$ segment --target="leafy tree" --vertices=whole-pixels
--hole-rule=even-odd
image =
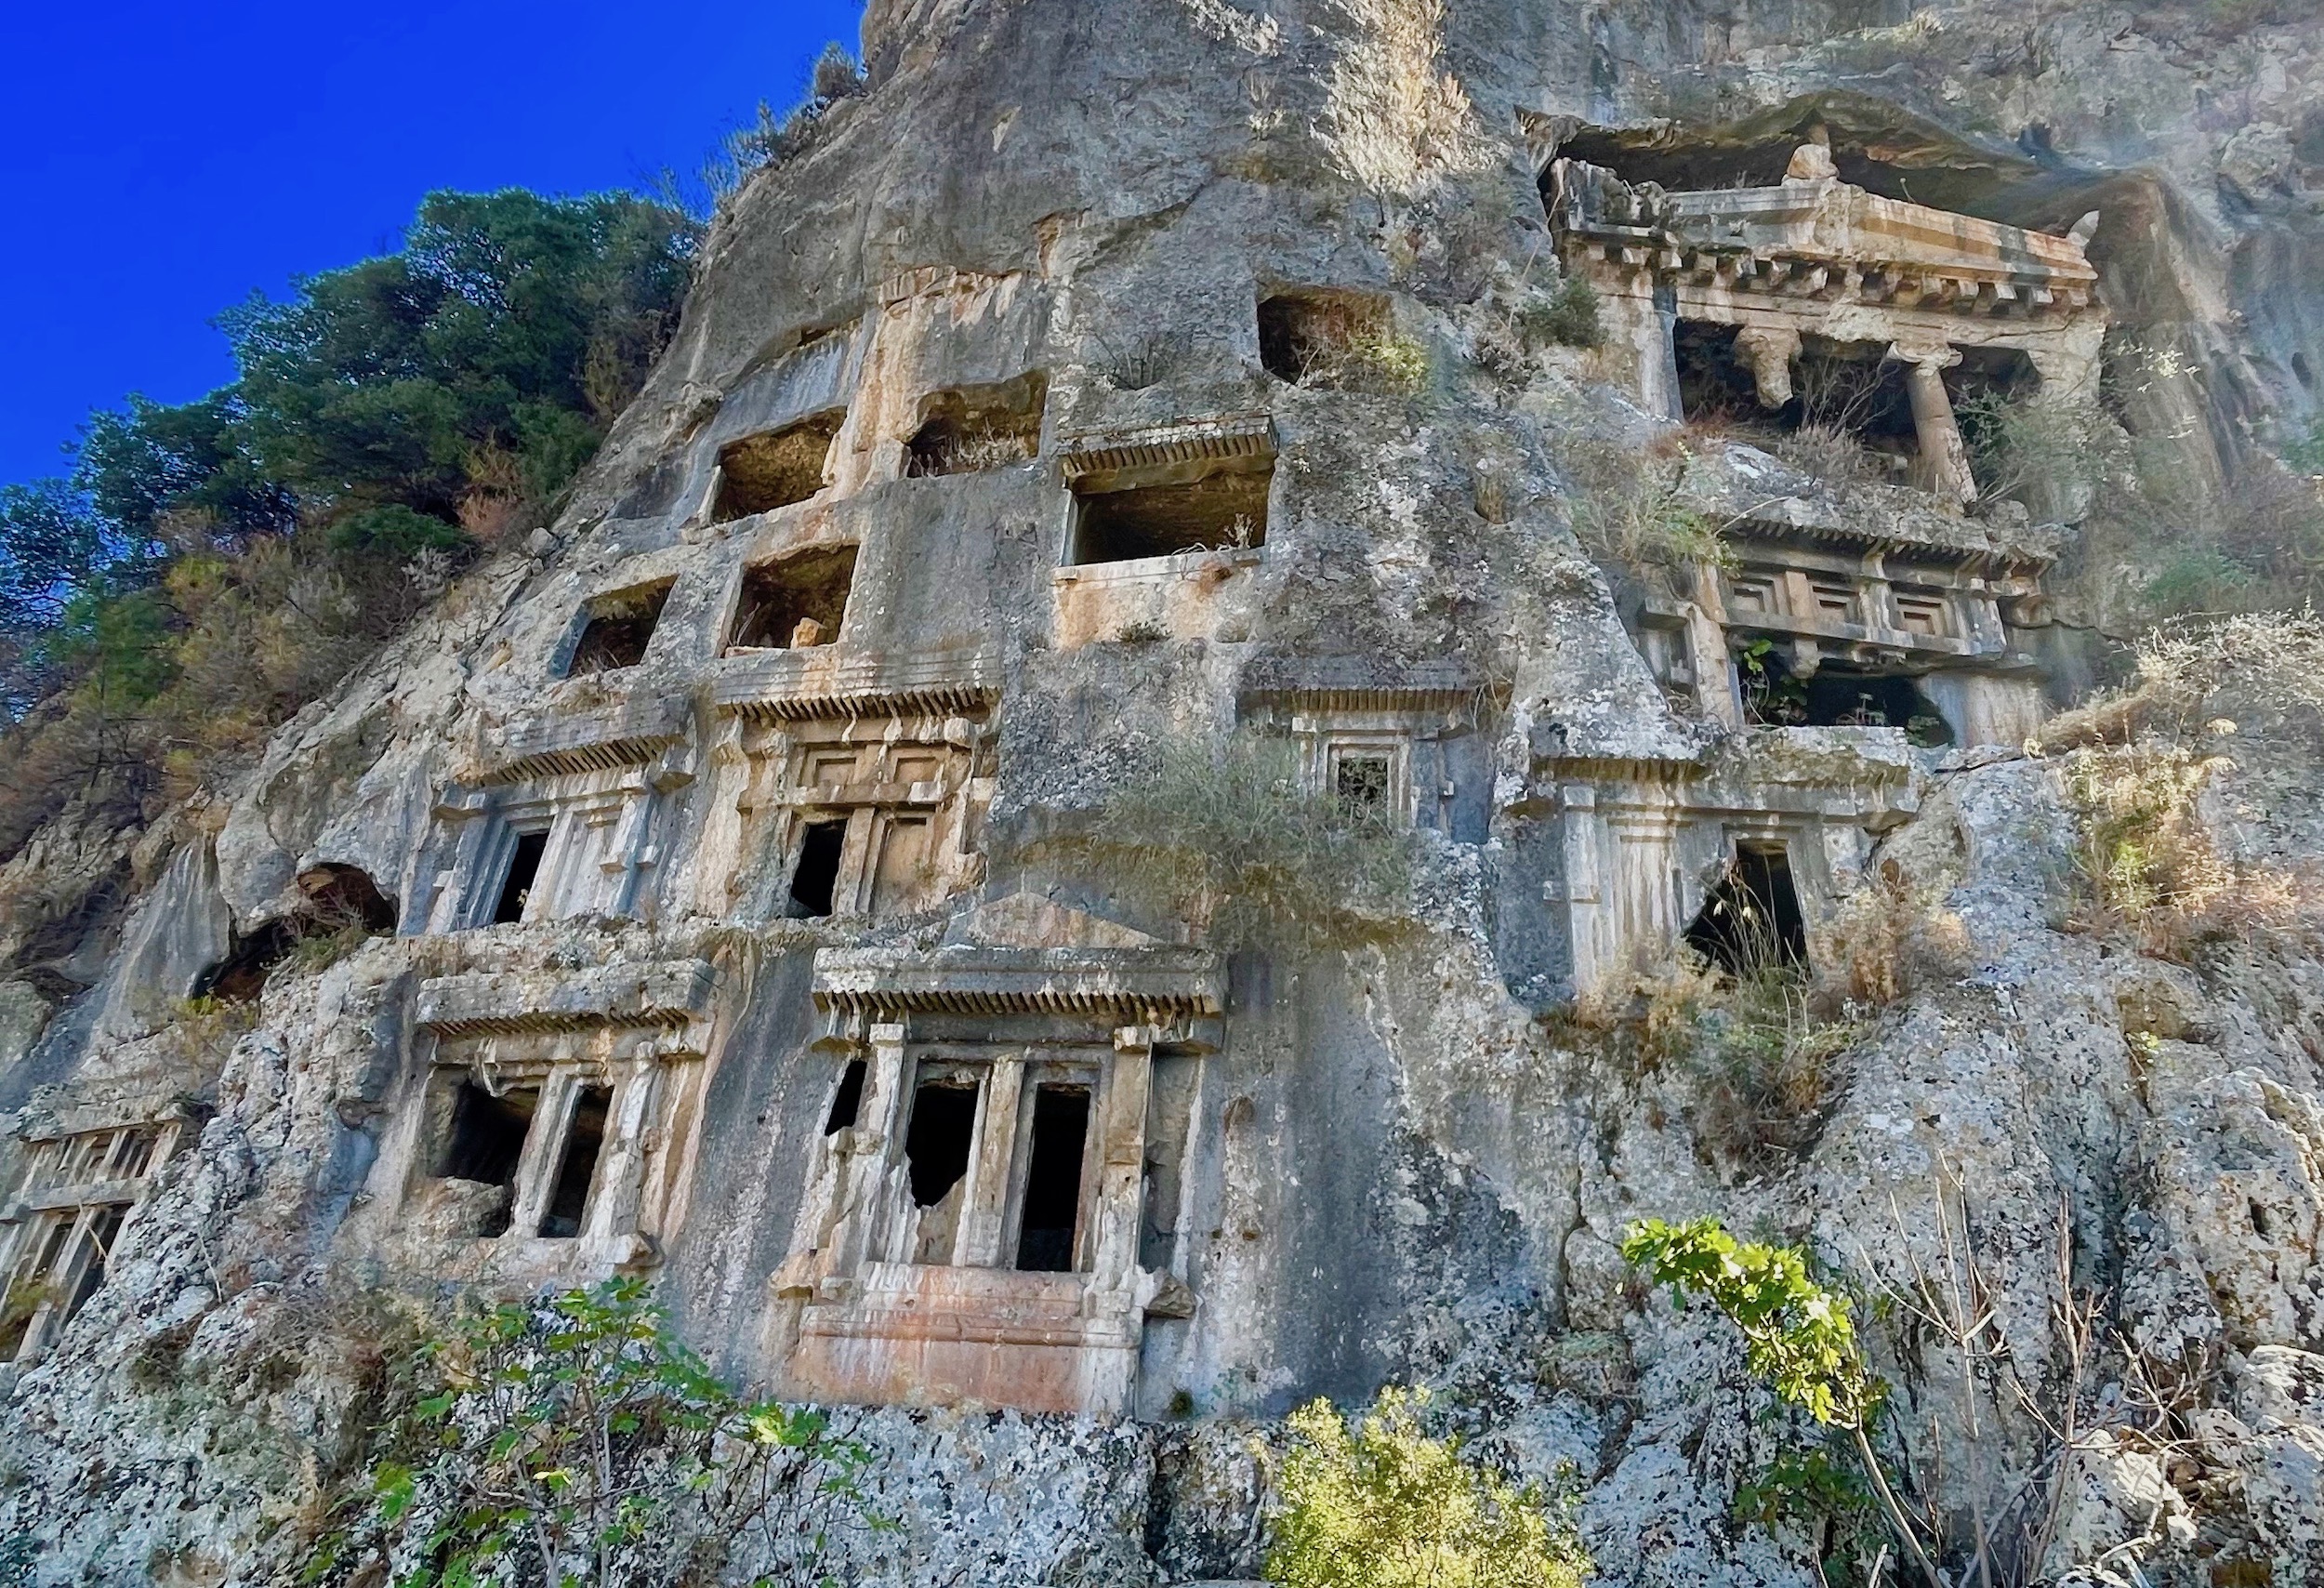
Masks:
[[[1421,1425],[1427,1394],[1390,1386],[1372,1409],[1351,1422],[1322,1399],[1295,1411],[1288,1422],[1293,1443],[1280,1464],[1274,1543],[1266,1559],[1267,1581],[1291,1588],[1578,1588],[1592,1566],[1569,1521],[1549,1504],[1538,1486],[1515,1487],[1465,1459],[1458,1436],[1432,1437]]]
[[[183,789],[216,755],[242,748],[332,683],[416,611],[483,539],[552,503],[589,457],[676,326],[699,229],[680,210],[622,193],[561,200],[514,190],[490,194],[431,193],[423,203],[400,252],[305,279],[286,301],[255,298],[222,317],[241,371],[234,384],[176,406],[134,396],[85,427],[72,476],[0,490],[0,699],[19,774],[0,800],[0,854],[8,852],[77,789],[99,795],[129,820],[154,793]]]
[[[1893,1532],[1934,1588],[1948,1588],[1921,1544],[1917,1530],[1893,1491],[1869,1440],[1869,1428],[1886,1387],[1869,1370],[1855,1328],[1850,1299],[1814,1281],[1805,1254],[1796,1248],[1740,1242],[1708,1216],[1677,1226],[1653,1219],[1631,1225],[1621,1249],[1626,1261],[1644,1269],[1653,1283],[1667,1284],[1681,1305],[1691,1294],[1706,1297],[1738,1329],[1745,1340],[1747,1363],[1784,1401],[1804,1410],[1818,1423],[1847,1432]]]
[[[823,1568],[836,1528],[882,1529],[860,1487],[873,1456],[861,1443],[833,1436],[825,1413],[738,1397],[673,1335],[642,1280],[624,1278],[548,1297],[537,1304],[506,1303],[480,1311],[422,1343],[406,1409],[389,1426],[366,1494],[349,1504],[350,1526],[322,1541],[305,1568],[307,1582],[366,1573],[367,1555],[399,1568],[398,1588],[468,1588],[483,1582],[613,1585],[670,1582],[706,1564],[700,1551],[748,1536],[792,1583],[829,1583]]]

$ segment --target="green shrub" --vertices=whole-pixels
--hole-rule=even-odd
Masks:
[[[399,503],[360,510],[334,523],[328,534],[328,542],[335,549],[377,554],[405,562],[426,551],[451,552],[468,548],[471,543],[457,525],[418,512]]]
[[[1423,1427],[1426,1392],[1384,1389],[1374,1408],[1350,1420],[1321,1399],[1303,1407],[1287,1420],[1292,1441],[1276,1472],[1275,1538],[1265,1563],[1267,1580],[1287,1588],[1578,1588],[1593,1568],[1566,1515],[1534,1485],[1515,1486],[1466,1458],[1458,1436],[1432,1436]]]
[[[1534,298],[1518,314],[1520,332],[1529,343],[1553,343],[1582,348],[1596,348],[1605,340],[1599,297],[1586,278],[1568,277],[1554,293]]]
[[[1062,844],[1182,918],[1208,921],[1211,937],[1230,944],[1287,938],[1323,946],[1369,940],[1402,926],[1412,911],[1418,841],[1397,815],[1376,805],[1354,806],[1306,787],[1288,747],[1242,734],[1217,748],[1182,741],[1165,745],[1142,771],[1114,787],[1087,832]]]
[[[837,1531],[889,1527],[870,1511],[860,1484],[873,1458],[863,1445],[833,1436],[825,1413],[740,1399],[675,1337],[640,1279],[624,1278],[552,1296],[535,1305],[503,1303],[473,1314],[425,1340],[401,1383],[403,1404],[382,1429],[366,1489],[337,1508],[341,1526],[316,1544],[302,1572],[302,1581],[376,1581],[385,1567],[400,1588],[463,1588],[492,1581],[615,1585],[692,1580],[746,1537],[794,1583],[826,1582],[822,1567]]]

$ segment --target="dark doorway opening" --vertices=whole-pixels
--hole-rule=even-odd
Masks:
[[[552,1191],[537,1232],[543,1237],[568,1238],[578,1236],[583,1226],[601,1152],[612,1099],[611,1086],[594,1085],[579,1087],[573,1107],[569,1130]]]
[[[107,1207],[93,1222],[89,1233],[89,1256],[79,1281],[62,1315],[62,1321],[69,1322],[104,1282],[111,1251],[125,1216],[126,1209],[118,1205]]]
[[[1042,1086],[1037,1089],[1032,1124],[1032,1144],[1023,1195],[1017,1266],[1021,1271],[1063,1273],[1075,1271],[1083,1164],[1090,1105],[1089,1091],[1081,1087]]]
[[[931,1207],[941,1201],[966,1174],[973,1139],[979,1091],[973,1083],[931,1081],[918,1086],[905,1145],[913,1198],[919,1207]]]
[[[867,1071],[866,1062],[859,1059],[850,1062],[845,1067],[833,1098],[824,1131],[826,1136],[854,1126],[858,1118]]]
[[[844,819],[809,823],[804,831],[790,886],[791,916],[795,919],[819,919],[834,913],[835,892],[848,825]]]
[[[517,833],[507,872],[491,920],[494,924],[522,922],[544,859],[548,838],[548,829]]]
[[[536,1087],[513,1088],[496,1095],[472,1080],[463,1080],[455,1094],[450,1129],[434,1170],[435,1176],[505,1186],[512,1184],[540,1095]]]
[[[1753,975],[1771,969],[1795,969],[1807,964],[1807,946],[1804,918],[1785,850],[1781,845],[1739,844],[1726,871],[1684,934],[1685,944],[1706,960],[1733,975]]]

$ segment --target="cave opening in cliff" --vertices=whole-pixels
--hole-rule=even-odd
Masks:
[[[802,648],[832,643],[839,634],[856,565],[857,547],[850,546],[803,551],[746,569],[736,606],[729,649]]]
[[[865,1060],[851,1060],[844,1067],[831,1102],[823,1132],[826,1137],[853,1127],[857,1121],[867,1075],[867,1065]]]
[[[1032,1119],[1032,1144],[1025,1175],[1016,1266],[1020,1271],[1063,1273],[1076,1270],[1084,1161],[1091,1099],[1088,1087],[1042,1085],[1036,1092]]]
[[[1037,456],[1047,393],[1047,373],[1035,370],[1008,382],[965,387],[931,393],[919,400],[917,428],[906,444],[905,473],[915,478],[977,472],[1023,462]]]
[[[1380,355],[1393,342],[1392,315],[1388,300],[1380,295],[1335,289],[1302,288],[1278,291],[1260,299],[1257,319],[1261,364],[1268,373],[1287,383],[1336,389],[1379,384]]]
[[[980,1092],[974,1081],[948,1079],[923,1081],[916,1090],[905,1146],[912,1198],[920,1209],[940,1204],[967,1173],[973,1144]]]
[[[586,607],[582,630],[574,642],[565,673],[570,678],[625,669],[639,665],[643,659],[675,581],[665,579],[593,599]]]
[[[578,1236],[584,1224],[602,1148],[613,1093],[610,1085],[586,1085],[576,1089],[558,1170],[536,1233],[546,1238],[569,1238]]]
[[[505,1187],[512,1186],[540,1097],[538,1087],[511,1087],[496,1093],[473,1080],[462,1080],[453,1096],[450,1124],[432,1171],[436,1177]],[[505,1201],[492,1219],[475,1233],[495,1237],[507,1229],[509,1220]]]
[[[1739,842],[1725,870],[1684,935],[1684,944],[1706,961],[1731,975],[1750,976],[1769,971],[1802,968],[1808,962],[1805,921],[1785,845],[1778,842]]]
[[[297,923],[284,918],[261,924],[247,934],[233,933],[229,953],[196,981],[192,996],[230,1002],[251,1002],[260,998],[271,973],[291,955],[300,938]]]
[[[1207,459],[1204,471],[1183,480],[1132,481],[1103,489],[1076,481],[1072,562],[1078,566],[1166,557],[1187,551],[1244,549],[1264,544],[1273,458]]]
[[[370,933],[391,933],[399,917],[396,899],[385,893],[367,872],[352,865],[326,863],[301,872],[297,882],[309,902],[309,912],[316,925],[329,932],[355,926]]]
[[[547,851],[550,829],[543,827],[516,832],[491,919],[491,924],[511,924],[524,920]]]
[[[727,522],[779,509],[810,499],[823,488],[829,455],[846,417],[845,408],[834,408],[778,429],[730,442],[720,452],[720,482],[712,514],[713,522]]]
[[[789,913],[793,919],[820,919],[834,914],[836,890],[849,823],[844,818],[807,823],[803,831],[789,889]]]

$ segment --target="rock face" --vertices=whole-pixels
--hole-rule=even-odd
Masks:
[[[31,1299],[0,1461],[0,1544],[39,1581],[252,1582],[288,1575],[380,1410],[362,1296],[652,1277],[685,1336],[729,1377],[848,1409],[897,1533],[850,1542],[847,1581],[1156,1583],[1256,1576],[1264,1537],[1251,1431],[1305,1399],[1429,1383],[1496,1460],[1578,1483],[1585,1533],[1608,1581],[1811,1583],[1829,1537],[1739,1515],[1734,1498],[1792,1439],[1723,1325],[1645,1294],[1616,1250],[1631,1220],[1718,1212],[1929,1304],[1969,1296],[1973,1364],[1926,1321],[1881,1336],[1896,1447],[1936,1507],[1990,1506],[2065,1471],[2040,1571],[2096,1581],[2324,1582],[2324,964],[2269,936],[2181,964],[2067,919],[2080,835],[2065,764],[2015,748],[2102,670],[2125,575],[2087,553],[2086,501],[1985,504],[1951,408],[1984,390],[2119,393],[2112,417],[2206,480],[2232,480],[2310,420],[2324,351],[2324,37],[2286,8],[1829,0],[1595,6],[1552,0],[873,0],[864,85],[720,217],[677,340],[555,524],[471,573],[386,654],[278,733],[258,762],[136,841],[48,832],[8,865],[15,900],[139,890],[115,937],[29,911],[9,929],[26,979],[0,985],[0,1105],[17,1110],[10,1263]],[[1884,898],[1947,935],[1943,970],[1870,999],[1835,1080],[1783,1128],[1730,1151],[1701,1073],[1644,1061],[1589,1021],[1635,960],[1746,900],[1817,961],[1852,959]],[[1217,896],[1150,887],[1152,797],[1208,761],[1223,787],[1254,765],[1394,839],[1409,898],[1349,896],[1346,921],[1250,923]],[[2246,742],[2202,806],[2223,846],[2286,868],[2324,856],[2312,729]],[[1870,393],[1850,419],[1873,472],[1836,483],[1756,432],[1707,430],[1695,405],[1720,380],[1777,417],[1837,367]],[[1654,572],[1670,524],[1724,531],[1736,555]],[[351,913],[385,928],[326,965],[293,939]],[[1598,284],[1600,333],[1555,319],[1565,282]]]

